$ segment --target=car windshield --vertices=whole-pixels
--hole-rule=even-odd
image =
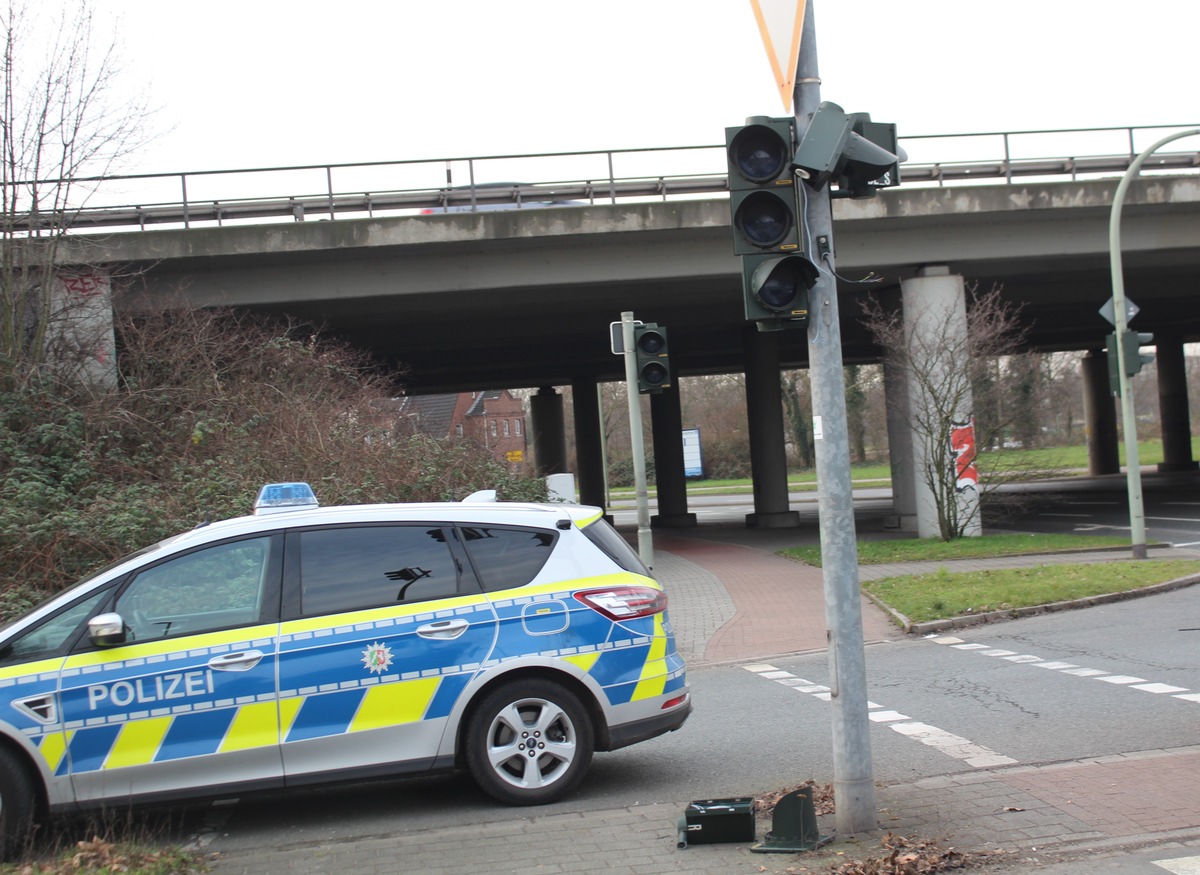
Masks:
[[[123,556],[90,573],[65,589],[52,593],[30,609],[22,611],[15,616],[6,618],[0,628],[0,638],[5,637],[12,625],[23,618],[35,613],[52,601],[59,599],[64,593],[74,590],[103,575],[122,564],[142,556],[159,550],[176,539],[176,535]]]

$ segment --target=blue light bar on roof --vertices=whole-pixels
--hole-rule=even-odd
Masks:
[[[303,482],[266,484],[261,488],[254,506],[254,515],[260,515],[320,507],[310,484]]]

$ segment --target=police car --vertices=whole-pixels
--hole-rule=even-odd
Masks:
[[[666,612],[667,596],[635,553],[592,506],[496,502],[484,494],[456,503],[317,507],[308,484],[271,484],[261,490],[255,515],[209,524],[151,546],[95,574],[0,631],[0,831],[10,844],[41,812],[118,803],[235,795],[254,790],[466,768],[483,790],[500,801],[521,805],[554,802],[580,783],[595,750],[612,750],[680,728],[692,708],[684,668]]]

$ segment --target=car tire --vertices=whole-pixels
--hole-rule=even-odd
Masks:
[[[547,679],[532,678],[508,682],[487,693],[473,711],[466,735],[466,761],[472,777],[487,794],[504,803],[516,805],[541,805],[559,800],[578,784],[586,772],[593,754],[594,734],[589,715],[577,696],[561,684]]]
[[[34,811],[34,789],[26,769],[10,754],[0,751],[0,859],[9,860],[24,847],[31,831]]]

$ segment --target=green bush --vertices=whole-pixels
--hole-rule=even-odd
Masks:
[[[326,342],[293,326],[273,326],[223,312],[180,310],[119,321],[119,389],[98,393],[77,385],[0,380],[0,514],[0,618],[12,616],[106,562],[201,522],[247,514],[262,482],[309,481],[323,504],[458,500],[479,489],[494,488],[505,500],[545,499],[545,482],[514,473],[479,446],[466,442],[441,442],[407,429],[378,402],[399,393],[393,379],[353,350]]]

